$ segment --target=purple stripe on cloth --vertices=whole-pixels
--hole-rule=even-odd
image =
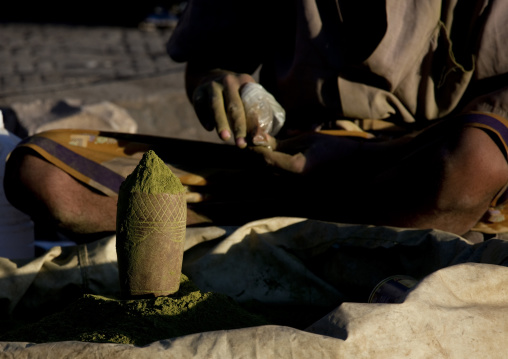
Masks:
[[[473,123],[482,124],[487,126],[498,132],[506,146],[508,143],[508,129],[504,123],[497,119],[497,118],[482,114],[468,114],[462,116],[462,120],[466,123]]]
[[[125,179],[124,177],[109,169],[72,151],[65,147],[47,138],[36,136],[30,137],[20,143],[31,143],[40,147],[69,166],[87,177],[117,193],[118,193],[121,184]]]

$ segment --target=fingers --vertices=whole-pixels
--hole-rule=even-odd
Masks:
[[[288,171],[309,176],[318,176],[323,173],[332,174],[336,172],[337,166],[345,161],[356,161],[361,144],[360,142],[346,138],[314,133],[307,133],[282,141],[275,142],[275,146],[270,147],[258,146],[252,147],[255,152],[263,155],[265,162],[275,167]]]
[[[228,122],[228,118],[224,106],[224,100],[223,93],[224,89],[222,85],[216,82],[212,82],[210,85],[211,92],[209,95],[211,99],[211,103],[212,117],[215,122],[215,127],[220,138],[225,141],[229,140],[231,136],[230,128]]]
[[[263,156],[266,163],[277,168],[294,173],[301,174],[305,173],[306,161],[307,163],[306,157],[300,152],[296,154],[292,155],[272,150],[271,148],[262,146],[256,146],[251,149],[255,152]]]
[[[216,127],[215,114],[214,104],[221,101],[218,99],[214,98],[214,87],[209,83],[205,83],[205,84],[198,86],[194,92],[192,102],[197,116],[200,122],[206,130],[211,131]]]
[[[314,140],[314,136],[311,134],[304,134],[292,138],[281,141],[277,141],[272,136],[268,136],[268,146],[256,146],[252,147],[253,151],[263,156],[266,163],[271,166],[275,167],[282,170],[298,174],[304,174],[308,172],[308,162],[306,157],[303,153],[307,151],[310,145]]]
[[[247,124],[244,107],[240,95],[240,89],[243,84],[242,79],[236,76],[230,75],[226,75],[223,80],[224,88],[224,101],[227,111],[227,117],[230,127],[234,134],[236,141],[236,145],[241,148],[248,146],[245,140]]]
[[[244,74],[222,73],[222,74],[208,81],[196,88],[193,95],[193,102],[196,113],[203,127],[209,131],[215,128],[220,138],[226,141],[234,136],[236,145],[241,148],[248,146],[245,139],[247,132],[247,126],[245,112],[240,95],[240,89],[242,85],[248,82],[254,82],[254,80],[250,75]]]

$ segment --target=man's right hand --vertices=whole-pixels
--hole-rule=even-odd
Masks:
[[[244,108],[241,98],[240,93],[242,86],[250,82],[255,82],[254,78],[248,74],[239,74],[222,70],[213,70],[199,81],[192,94],[192,102],[197,115],[201,123],[209,132],[215,128],[219,136],[222,140],[227,141],[234,137],[236,146],[244,149],[247,145],[246,135],[247,137],[248,126]]]

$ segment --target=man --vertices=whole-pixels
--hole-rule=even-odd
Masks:
[[[508,177],[505,142],[507,93],[504,79],[508,70],[508,52],[500,45],[508,30],[503,24],[506,8],[501,1],[442,2],[438,1],[311,1],[257,2],[251,6],[228,0],[214,2],[195,0],[190,2],[168,46],[170,56],[177,61],[187,61],[186,81],[188,94],[203,125],[209,129],[215,128],[222,140],[233,140],[243,154],[233,154],[238,161],[257,153],[274,169],[272,175],[264,174],[257,183],[247,175],[230,182],[233,192],[244,197],[257,186],[255,193],[271,188],[248,218],[272,215],[298,215],[333,221],[421,228],[436,228],[460,234],[469,230],[502,200]],[[76,232],[114,231],[116,196],[87,182],[85,187],[71,170],[39,152],[35,156],[22,145],[9,160],[5,185],[11,202],[35,217],[45,213],[61,227]],[[261,65],[260,81],[286,110],[286,121],[277,141],[269,137],[270,146],[255,146],[251,138],[256,125],[246,120],[240,92],[246,83],[255,82],[253,75]],[[315,131],[336,128],[336,120],[382,120],[404,128],[405,135],[363,140],[348,136],[332,136]],[[271,197],[270,208],[259,204]],[[216,158],[220,160],[232,162],[230,158]]]
[[[506,11],[499,1],[442,2],[394,1],[289,1],[272,4],[256,2],[256,7],[243,12],[232,2],[192,1],[168,46],[170,55],[176,60],[187,61],[187,90],[205,127],[214,128],[225,141],[233,136],[238,147],[246,147],[247,123],[238,93],[246,83],[254,81],[250,75],[261,64],[260,80],[288,111],[286,133],[296,129],[310,131],[340,119],[381,119],[406,127],[407,131],[428,127],[431,122],[441,122],[410,140],[364,142],[313,134],[279,143],[276,151],[261,147],[255,148],[272,164],[286,170],[311,176],[316,172],[328,192],[353,192],[353,197],[340,193],[331,211],[340,205],[347,213],[337,215],[356,222],[439,228],[463,234],[482,217],[508,181],[503,140],[487,122],[491,121],[503,128],[505,123],[507,93],[505,84],[507,51],[498,45],[506,29],[499,26]],[[470,115],[473,110],[493,116]]]

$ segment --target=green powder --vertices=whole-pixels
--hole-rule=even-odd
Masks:
[[[135,170],[131,173],[121,185],[120,192],[159,194],[163,193],[176,194],[185,192],[185,188],[181,183],[181,182],[172,172],[164,162],[156,155],[154,151],[150,150],[143,155],[143,156]]]
[[[0,341],[25,341],[38,343],[73,340],[90,342],[131,344],[142,346],[159,340],[207,331],[234,329],[269,324],[262,318],[246,311],[229,297],[222,294],[209,292],[203,293],[183,274],[179,292],[170,297],[165,297],[131,300],[120,300],[93,295],[85,295],[61,312],[48,316],[36,323],[30,324],[0,336]]]

